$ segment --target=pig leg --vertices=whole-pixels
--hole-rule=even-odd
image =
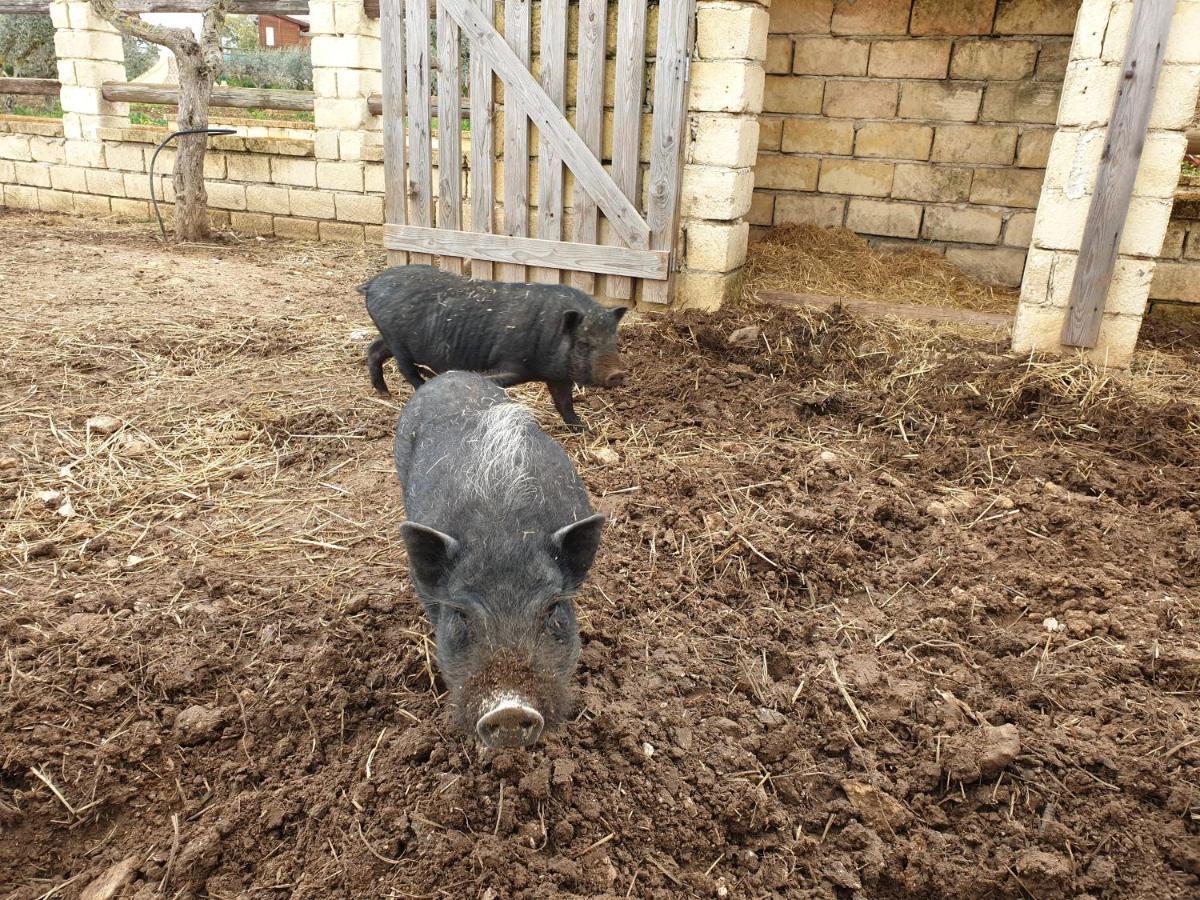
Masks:
[[[572,399],[572,381],[552,381],[547,383],[555,407],[564,421],[572,430],[585,431],[586,427],[574,410]]]
[[[379,338],[370,345],[367,355],[368,370],[371,382],[376,391],[383,395],[388,395],[389,391],[382,370],[384,362],[393,355],[383,339]]]
[[[392,346],[392,355],[401,373],[415,391],[426,381],[419,371],[411,354],[404,347]]]
[[[501,388],[508,388],[525,382],[527,379],[518,373],[507,371],[497,371],[488,373],[484,376]]]

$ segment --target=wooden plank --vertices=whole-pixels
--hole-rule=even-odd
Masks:
[[[540,63],[542,88],[558,110],[565,111],[567,0],[542,0]],[[540,133],[538,166],[539,174],[538,237],[545,240],[561,241],[562,237],[563,189],[564,183],[563,166],[551,139],[544,133]],[[557,284],[563,276],[559,270],[540,268],[530,271],[530,281]]]
[[[226,87],[214,86],[211,94],[210,107],[254,108],[299,111],[312,111],[314,107],[314,94],[310,91],[303,91]],[[168,105],[177,105],[179,97],[178,85],[117,82],[103,82],[102,95],[108,101]]]
[[[529,126],[521,96],[506,86],[504,109],[504,144],[503,161],[504,183],[503,212],[503,233],[510,236],[526,236],[528,224]],[[531,12],[528,0],[508,0],[505,4],[505,39],[514,56],[517,66],[527,73],[530,63]],[[505,264],[498,268],[497,277],[503,281],[523,282],[527,279],[524,266]],[[484,57],[482,41],[477,34],[472,41],[472,52]],[[494,31],[489,20],[488,27]]]
[[[606,0],[580,0],[579,19],[576,119],[577,132],[590,153],[599,161],[602,151],[602,140],[606,15]],[[575,224],[575,242],[593,244],[597,241],[598,208],[594,199],[576,182],[573,200]],[[595,292],[595,276],[588,272],[572,273],[571,282],[573,286],[590,294]]]
[[[664,251],[639,250],[601,245],[591,245],[524,237],[448,231],[411,225],[389,225],[384,225],[384,246],[393,249],[423,249],[433,253],[470,256],[523,267],[529,265],[590,271],[595,273],[625,275],[630,277],[658,279],[665,278],[668,271],[670,254]]]
[[[407,208],[405,182],[405,135],[403,21],[402,0],[382,0],[380,10],[382,70],[384,105],[382,126],[384,154],[384,223],[407,224]],[[388,251],[388,266],[407,264],[407,254],[400,251]]]
[[[638,197],[638,180],[640,173],[640,148],[641,122],[645,77],[645,28],[646,6],[642,0],[619,0],[616,77],[612,157],[613,178],[626,197],[636,204]],[[616,299],[631,299],[633,286],[630,278],[607,277],[603,292],[606,296]]]
[[[661,5],[657,47],[647,217],[651,233],[650,248],[661,250],[673,250],[678,213],[688,87],[689,63],[695,13],[695,0],[677,0]],[[670,272],[663,282],[643,284],[643,301],[664,304],[670,300],[673,276]]]
[[[628,199],[624,196],[560,111],[554,105],[511,48],[507,46],[495,29],[467,0],[440,0],[472,39],[472,51],[484,54],[498,76],[504,80],[509,101],[517,94],[524,111],[540,129],[549,133],[558,152],[583,186],[592,195],[623,241],[631,248],[642,249],[648,245],[650,231],[648,225]],[[683,0],[691,8],[695,0]]]
[[[409,205],[408,223],[428,227],[433,226],[432,191],[432,163],[430,107],[427,99],[430,95],[429,46],[429,12],[426,0],[407,0],[405,18],[406,93],[408,112],[408,176],[407,193]],[[432,264],[432,256],[427,253],[413,253],[410,260],[415,264]]]
[[[887,316],[927,322],[952,322],[1011,329],[1014,319],[1014,314],[993,313],[964,309],[888,303],[830,295],[771,291],[756,292],[756,299],[761,302],[798,308],[815,307],[826,309],[838,306],[873,319]]]
[[[460,231],[462,206],[461,189],[462,180],[461,113],[461,74],[459,54],[459,30],[456,23],[439,4],[436,17],[438,54],[438,136],[439,170],[438,226],[443,229]],[[441,268],[460,275],[463,271],[462,258],[443,256],[440,261]]]
[[[376,93],[368,96],[368,110],[371,115],[377,116],[382,115],[383,109],[383,105],[382,94]],[[430,96],[429,101],[431,115],[436,114],[438,101],[436,96]]]
[[[471,127],[470,150],[470,189],[472,209],[471,229],[476,232],[491,234],[493,230],[494,202],[494,166],[493,75],[482,55],[471,53],[470,58],[470,113]],[[492,280],[494,266],[490,260],[472,259],[471,274],[475,279]],[[488,21],[494,21],[496,0],[474,0]]]
[[[58,96],[62,83],[55,79],[31,78],[10,78],[0,77],[0,94]]]
[[[1091,348],[1096,346],[1102,321],[1105,303],[1125,224],[1175,5],[1175,0],[1135,3],[1124,59],[1122,75],[1110,118],[1092,199],[1088,211],[1061,336],[1063,345]]]
[[[116,0],[115,6],[122,11],[133,13],[205,13],[212,4],[210,0]],[[238,14],[271,14],[278,15],[307,14],[309,10],[309,0],[232,0],[227,12]],[[48,14],[50,6],[49,0],[0,0],[0,14]],[[364,9],[373,17],[378,17],[378,0],[365,0]],[[373,2],[375,11],[372,15],[369,9]]]

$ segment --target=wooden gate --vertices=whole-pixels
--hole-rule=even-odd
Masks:
[[[496,26],[496,0],[381,0],[385,214],[384,242],[391,263],[439,261],[443,269],[507,281],[567,282],[586,291],[618,299],[634,298],[635,278],[643,281],[642,300],[666,304],[670,297],[695,0],[541,0],[536,79],[531,49],[534,17],[531,0],[502,0],[503,36]],[[651,8],[658,12],[656,47],[647,47]],[[459,42],[465,42],[468,57],[465,93]],[[530,123],[537,129],[536,162],[531,160]],[[647,92],[647,55],[654,65],[653,91]],[[606,112],[606,70],[615,89]],[[464,155],[463,111],[471,123]],[[536,209],[531,208],[530,185],[536,172]],[[436,103],[431,101],[431,68],[436,72]],[[496,102],[494,75],[503,91],[503,104]],[[649,124],[649,146],[642,146],[643,123]],[[574,97],[567,97],[570,74],[575,75]],[[577,40],[567,40],[577,13]],[[437,154],[437,196],[433,183],[433,158]],[[435,106],[438,126],[435,142],[431,106]],[[573,177],[574,189],[569,191],[564,165]]]

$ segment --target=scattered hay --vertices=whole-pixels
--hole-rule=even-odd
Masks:
[[[981,284],[962,272],[932,250],[920,249],[904,252],[872,249],[864,239],[848,229],[801,225],[774,228],[750,247],[745,270],[744,296],[752,298],[760,290],[816,293],[887,302],[1005,312],[1016,310],[1017,291]]]

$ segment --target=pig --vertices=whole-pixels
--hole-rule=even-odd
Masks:
[[[572,403],[572,384],[620,387],[626,377],[619,351],[617,328],[626,310],[622,308],[606,309],[580,290],[564,285],[520,284],[472,280],[425,265],[389,268],[356,289],[365,296],[368,313],[381,334],[368,349],[368,373],[375,389],[386,396],[388,390],[381,367],[390,356],[415,390],[425,381],[417,366],[439,371],[454,369],[485,373],[502,388],[532,381],[544,381],[563,421],[574,430],[586,430]]]
[[[455,723],[493,748],[533,746],[544,729],[566,720],[572,709],[571,682],[581,647],[573,598],[584,583],[600,544],[605,517],[592,511],[587,492],[563,449],[540,429],[527,409],[510,401],[504,390],[477,373],[451,371],[430,379],[406,404],[397,423],[394,454],[407,519],[400,526],[409,564],[410,580],[434,632],[438,668],[451,696]]]

